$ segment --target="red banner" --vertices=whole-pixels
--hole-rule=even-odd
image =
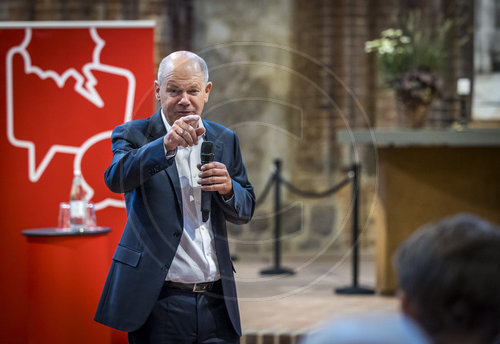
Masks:
[[[111,160],[110,133],[115,126],[129,120],[148,116],[153,112],[154,48],[154,31],[152,22],[101,22],[17,23],[0,23],[0,57],[4,64],[0,71],[0,100],[3,119],[0,129],[2,136],[1,142],[2,176],[1,180],[2,198],[0,203],[2,220],[1,235],[3,248],[0,253],[3,263],[1,267],[3,308],[1,323],[8,338],[16,338],[15,342],[28,342],[19,338],[25,335],[25,323],[30,301],[25,299],[29,273],[26,253],[29,249],[26,237],[21,236],[21,230],[57,226],[59,203],[68,201],[74,169],[82,170],[85,190],[96,207],[97,225],[111,227],[109,250],[105,254],[111,259],[112,250],[119,239],[126,217],[122,195],[110,192],[104,184],[103,175]],[[103,253],[88,251],[89,256]]]

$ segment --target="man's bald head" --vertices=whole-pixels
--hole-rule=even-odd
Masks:
[[[191,52],[187,51],[177,51],[170,54],[163,59],[160,64],[158,70],[158,81],[161,86],[162,80],[168,75],[166,74],[171,73],[174,71],[183,72],[187,73],[192,74],[200,73],[203,77],[205,84],[207,83],[209,79],[208,68],[206,62],[202,58],[195,54]]]

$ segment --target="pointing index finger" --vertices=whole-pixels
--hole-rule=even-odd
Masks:
[[[190,125],[197,123],[199,121],[200,117],[199,115],[188,115],[181,118],[184,122],[185,122]]]

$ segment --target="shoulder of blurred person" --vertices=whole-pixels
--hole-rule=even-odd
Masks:
[[[394,257],[394,263],[398,277],[402,309],[404,313],[418,323],[435,343],[499,343],[500,337],[500,227],[472,214],[458,214],[424,226],[411,235],[398,249]]]
[[[319,330],[312,332],[305,337],[301,344],[404,344],[429,344],[431,343],[418,326],[410,319],[400,314],[374,313],[357,317],[340,319],[331,321]]]

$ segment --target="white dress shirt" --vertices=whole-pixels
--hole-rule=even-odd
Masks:
[[[201,161],[200,155],[203,138],[204,137],[200,136],[197,145],[184,148],[181,146],[177,147],[175,157],[182,193],[183,221],[183,231],[179,245],[172,263],[167,275],[166,280],[184,283],[195,283],[217,281],[220,277],[215,248],[214,237],[210,217],[207,222],[202,222],[201,207],[201,187],[197,182],[199,178],[199,171],[197,166]],[[161,115],[166,128],[167,132],[172,128],[166,120],[162,110]],[[203,128],[203,123],[200,118],[198,126]],[[174,158],[174,156],[167,155],[167,158]]]

